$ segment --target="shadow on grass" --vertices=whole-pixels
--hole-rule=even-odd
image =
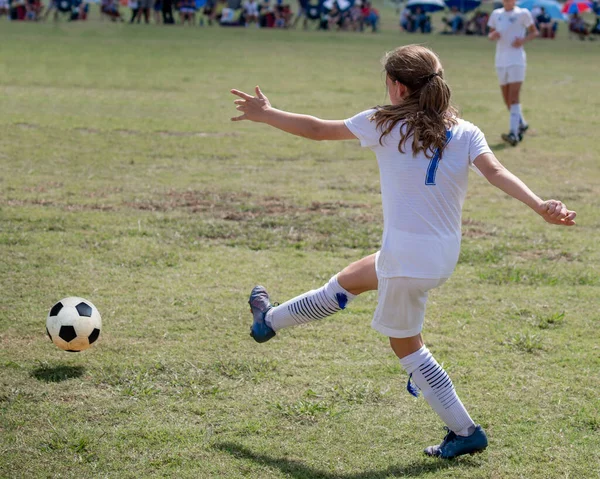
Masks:
[[[500,142],[493,145],[489,145],[492,151],[500,151],[505,149],[509,147],[511,148],[515,148],[511,146],[504,142]]]
[[[424,458],[408,464],[393,466],[378,470],[368,470],[363,472],[344,474],[338,474],[331,472],[320,471],[310,467],[298,461],[284,458],[277,458],[253,452],[243,446],[233,443],[225,442],[212,445],[216,449],[224,451],[239,459],[248,459],[265,466],[278,469],[285,475],[295,479],[382,479],[390,477],[415,477],[452,467],[480,467],[477,463],[468,460],[443,460],[431,458]]]
[[[81,377],[85,372],[85,368],[81,366],[69,366],[63,365],[55,366],[43,365],[31,371],[31,376],[41,381],[50,382],[61,382],[68,379]]]

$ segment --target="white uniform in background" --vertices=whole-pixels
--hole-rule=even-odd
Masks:
[[[513,48],[512,44],[516,38],[524,38],[527,34],[527,30],[534,22],[529,10],[520,8],[516,6],[510,11],[507,11],[503,8],[497,9],[492,12],[487,25],[500,33],[500,38],[496,43],[496,52],[495,63],[500,85],[505,85],[511,83],[521,83],[525,80],[526,64],[526,54],[523,46]]]

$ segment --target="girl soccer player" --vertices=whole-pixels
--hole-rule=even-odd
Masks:
[[[493,11],[487,24],[490,28],[489,39],[496,42],[496,54],[495,63],[500,86],[504,101],[510,113],[509,134],[502,134],[502,139],[511,145],[516,146],[529,126],[523,118],[519,97],[521,86],[525,78],[526,66],[526,55],[523,45],[527,42],[532,40],[539,34],[529,10],[523,9],[515,6],[516,0],[503,0],[503,7]]]
[[[475,424],[458,397],[449,377],[424,344],[421,334],[428,291],[443,284],[451,275],[458,260],[461,237],[461,212],[466,193],[469,166],[479,170],[493,185],[524,203],[551,224],[572,226],[576,215],[557,200],[543,201],[495,158],[479,128],[459,118],[450,103],[451,92],[445,81],[442,67],[436,54],[423,46],[410,45],[398,48],[385,56],[384,65],[390,104],[369,109],[345,120],[333,121],[276,110],[257,86],[255,97],[235,89],[237,109],[243,113],[232,121],[248,120],[264,123],[289,133],[315,140],[360,140],[361,145],[374,151],[379,164],[384,223],[381,251],[354,262],[333,277],[321,288],[307,292],[274,308],[264,287],[258,286],[252,290],[249,301],[253,319],[250,335],[258,342],[269,341],[280,329],[325,318],[344,308],[358,295],[366,291],[378,290],[378,303],[372,323],[373,328],[389,337],[391,347],[409,376],[407,389],[416,396],[421,389],[425,399],[448,427],[448,433],[441,444],[425,448],[426,455],[448,458],[481,451],[487,447],[487,437],[481,426]]]

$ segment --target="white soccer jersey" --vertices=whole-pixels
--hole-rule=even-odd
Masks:
[[[360,141],[361,145],[374,151],[379,164],[384,223],[382,243],[377,265],[378,274],[382,277],[447,278],[452,274],[458,260],[461,238],[461,221],[462,209],[467,189],[469,168],[479,155],[491,151],[481,130],[471,123],[461,120],[449,131],[450,140],[443,152],[442,159],[427,159],[423,153],[413,157],[411,148],[412,138],[408,139],[404,154],[398,151],[400,123],[383,140],[383,146],[379,142],[381,133],[370,119],[375,110],[365,111],[345,120],[345,124]]]
[[[495,63],[496,67],[506,67],[514,65],[526,65],[526,55],[524,47],[513,47],[512,44],[516,38],[522,38],[526,36],[526,32],[529,27],[534,24],[533,19],[529,10],[520,8],[515,6],[512,11],[507,11],[503,8],[497,9],[492,12],[487,25],[500,33],[500,37],[496,44],[496,52]]]

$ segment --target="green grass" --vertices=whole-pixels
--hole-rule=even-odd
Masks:
[[[382,34],[137,27],[94,22],[83,24],[3,24],[0,33],[0,429],[0,477],[129,477],[378,479],[392,477],[455,478],[592,478],[600,475],[600,357],[598,353],[599,236],[600,178],[597,149],[598,45],[560,38],[528,45],[529,72],[522,96],[525,116],[532,126],[523,145],[506,149],[499,138],[508,123],[493,69],[493,45],[484,39],[398,35],[393,14],[387,11]],[[377,300],[373,293],[360,297],[344,312],[318,324],[285,331],[265,346],[249,339],[247,295],[256,282],[266,285],[277,302],[325,283],[340,267],[378,249],[382,225],[377,166],[373,155],[354,142],[312,143],[253,124],[229,122],[235,113],[229,88],[249,90],[259,83],[275,106],[328,118],[344,118],[386,100],[379,59],[385,51],[409,42],[424,42],[439,52],[463,116],[481,127],[500,159],[542,196],[560,198],[579,213],[578,226],[570,229],[548,226],[527,209],[473,175],[464,211],[463,248],[454,277],[430,296],[424,336],[429,347],[450,374],[471,415],[487,429],[491,447],[482,455],[446,462],[423,458],[421,449],[442,439],[442,424],[422,399],[413,399],[404,389],[406,378],[385,339],[368,326]],[[75,295],[90,299],[101,311],[104,329],[96,346],[78,355],[65,354],[49,342],[44,329],[46,313],[58,299]]]

